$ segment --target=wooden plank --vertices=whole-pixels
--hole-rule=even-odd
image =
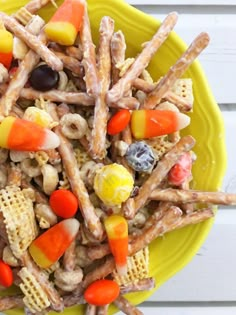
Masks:
[[[172,304],[168,303],[168,305],[156,303],[154,304],[149,304],[145,303],[137,308],[141,311],[146,315],[202,315],[210,315],[214,314],[215,315],[235,315],[236,313],[236,306],[234,305],[229,305],[221,304],[213,305],[209,304],[205,305],[191,304],[186,303],[180,304]],[[124,314],[120,312],[116,315],[121,315]]]
[[[201,5],[205,6],[210,5],[214,6],[216,5],[229,6],[235,5],[235,0],[229,0],[225,1],[221,0],[194,0],[190,1],[180,0],[176,1],[176,0],[151,0],[126,0],[127,3],[134,5],[185,5],[192,6]]]
[[[227,169],[223,183],[223,190],[227,192],[236,193],[236,169],[235,165],[236,155],[236,144],[235,140],[236,130],[236,111],[223,111],[222,113],[223,115],[226,128],[226,140],[227,152],[228,158],[227,156],[228,162]]]
[[[236,253],[233,247],[236,241],[236,208],[229,210],[221,208],[217,213],[214,225],[206,241],[198,253],[186,267],[163,285],[150,297],[149,301],[171,302],[198,301],[235,301],[236,291],[235,283],[236,279],[235,267],[236,263]]]

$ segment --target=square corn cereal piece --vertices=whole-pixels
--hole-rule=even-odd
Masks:
[[[154,137],[146,140],[146,142],[153,150],[153,152],[157,161],[159,161],[165,153],[167,153],[174,145],[174,143],[170,141],[169,142],[168,136],[161,136],[159,137]]]
[[[178,79],[175,83],[172,88],[172,91],[179,96],[182,97],[191,104],[193,104],[194,100],[193,93],[192,84],[192,80],[189,78],[186,78],[182,79]]]
[[[148,247],[145,247],[145,248],[139,251],[134,255],[130,257],[128,257],[127,264],[127,274],[123,276],[120,276],[115,270],[113,273],[114,280],[119,284],[117,285],[126,285],[130,283],[134,283],[139,281],[139,280],[147,278],[149,275],[149,251]]]
[[[34,239],[35,239],[38,233],[38,229],[36,223],[32,199],[26,198],[22,190],[17,186],[12,185],[0,190],[0,212],[2,213],[10,247],[13,253],[16,258],[20,258]]]
[[[29,308],[29,310],[33,313],[39,312],[47,308],[50,304],[50,302],[46,294],[40,285],[35,278],[28,270],[25,266],[18,273],[18,274],[22,281],[21,285],[20,283],[20,288],[24,295],[23,301],[25,305]]]

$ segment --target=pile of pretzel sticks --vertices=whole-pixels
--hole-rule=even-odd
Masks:
[[[127,293],[149,290],[155,288],[155,280],[149,275],[148,264],[148,245],[156,238],[166,233],[190,224],[197,224],[214,216],[213,206],[222,204],[231,205],[236,204],[236,195],[219,192],[194,191],[190,189],[191,174],[179,187],[168,182],[168,174],[172,168],[186,152],[190,152],[194,161],[193,149],[196,141],[191,135],[181,137],[179,132],[144,140],[147,145],[152,148],[155,156],[155,164],[150,173],[137,172],[128,164],[124,153],[130,145],[135,142],[129,125],[120,133],[114,136],[107,135],[107,124],[111,116],[119,110],[168,108],[183,112],[191,112],[193,105],[191,79],[180,79],[186,70],[208,44],[209,38],[206,33],[201,33],[192,43],[182,56],[158,82],[154,82],[146,69],[155,53],[167,38],[177,22],[177,13],[171,13],[164,19],[154,36],[143,47],[139,55],[132,59],[125,59],[126,45],[124,36],[121,30],[114,32],[114,21],[106,16],[101,19],[99,34],[99,42],[97,50],[93,42],[86,3],[82,27],[75,44],[67,47],[48,41],[43,29],[45,24],[36,12],[50,0],[33,0],[11,17],[0,12],[0,18],[5,27],[27,46],[27,50],[23,56],[19,56],[16,50],[14,60],[17,70],[11,73],[1,67],[0,80],[0,119],[10,116],[31,120],[34,112],[31,107],[39,109],[42,116],[47,122],[47,128],[52,129],[60,139],[60,146],[55,149],[35,152],[17,151],[0,148],[0,251],[1,259],[12,267],[14,275],[14,284],[21,289],[17,295],[0,297],[0,311],[17,308],[24,308],[26,314],[46,314],[51,310],[62,312],[65,307],[86,304],[83,293],[88,286],[97,279],[112,278],[120,285],[120,295],[113,303],[126,314],[143,314],[123,296]],[[27,250],[30,243],[38,234],[56,224],[60,219],[53,212],[49,204],[49,196],[56,189],[70,189],[79,200],[80,209],[75,217],[80,223],[79,234],[57,263],[45,270],[37,266]],[[122,164],[132,175],[135,182],[131,196],[118,209],[106,206],[94,192],[93,181],[97,171],[104,165],[108,165],[114,163]],[[104,229],[104,219],[112,213],[119,211],[129,222],[128,272],[125,277],[117,274]],[[41,63],[45,63],[58,72],[60,78],[58,88],[45,92],[38,91],[27,85],[31,71]],[[109,305],[99,307],[87,304],[85,314],[107,314]],[[32,23],[38,27],[29,28]],[[205,205],[199,209],[198,203]]]

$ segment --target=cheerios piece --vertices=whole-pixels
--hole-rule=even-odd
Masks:
[[[86,121],[81,115],[77,114],[68,113],[61,118],[60,123],[62,127],[62,131],[65,136],[70,139],[79,139],[83,137],[86,133],[88,128],[87,122]]]
[[[45,164],[41,167],[41,171],[43,176],[43,189],[46,194],[49,195],[55,190],[59,182],[58,172],[57,172],[56,168],[49,164]]]
[[[29,158],[30,154],[29,152],[25,151],[10,150],[9,153],[11,161],[15,162],[17,162],[15,163],[20,162],[26,159],[27,158]]]
[[[10,246],[6,246],[3,250],[2,258],[5,263],[13,267],[16,267],[20,265],[19,261],[17,259],[13,254],[12,250],[11,250]]]
[[[96,174],[97,170],[98,170],[104,165],[101,163],[97,163],[93,161],[89,161],[85,163],[84,163],[80,170],[81,177],[84,182],[86,186],[91,187],[89,188],[93,187],[94,179],[94,178]]]
[[[48,204],[37,204],[35,207],[35,214],[37,219],[39,223],[40,228],[45,229],[46,229],[56,224],[57,222],[57,217]]]
[[[27,158],[22,161],[21,162],[21,169],[24,173],[30,177],[35,177],[41,175],[41,169],[38,163],[38,162],[34,159]]]

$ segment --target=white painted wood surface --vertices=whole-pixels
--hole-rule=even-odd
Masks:
[[[128,0],[127,2],[131,3],[139,9],[161,20],[171,11],[177,11],[179,14],[179,19],[175,27],[175,31],[189,44],[201,31],[205,31],[209,33],[211,40],[210,45],[204,50],[199,59],[201,62],[209,81],[211,87],[218,103],[235,103],[235,95],[233,87],[234,77],[236,70],[236,39],[235,35],[236,29],[236,23],[235,19],[236,9],[236,1],[210,1],[182,1],[178,0],[156,1],[149,0],[145,1],[141,0]]]
[[[169,11],[177,11],[180,15],[175,31],[189,44],[200,31],[207,31],[211,38],[211,44],[201,55],[200,60],[207,76],[211,87],[224,117],[226,129],[226,140],[228,155],[228,168],[222,188],[226,191],[236,193],[236,169],[235,165],[236,155],[236,89],[235,85],[236,63],[236,0],[128,0],[127,2],[155,17],[162,20]],[[145,303],[140,306],[140,310],[146,315],[221,315],[236,315],[236,252],[235,248],[236,240],[236,207],[226,208],[221,207],[218,211],[214,225],[205,243],[190,263],[181,271],[166,283]]]

